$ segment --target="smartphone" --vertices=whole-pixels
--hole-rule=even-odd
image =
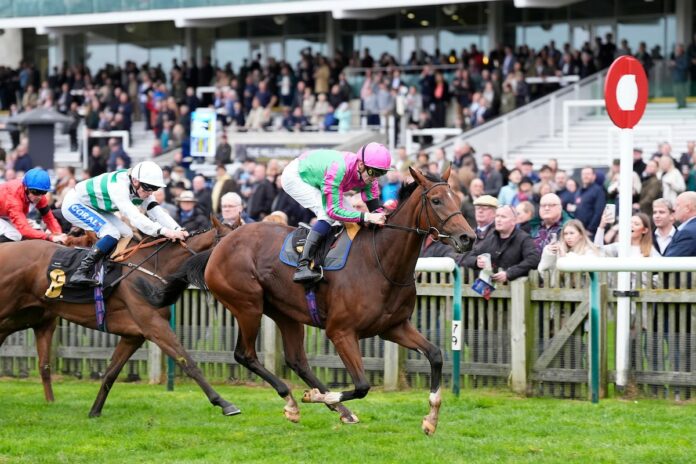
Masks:
[[[609,224],[613,224],[616,220],[616,205],[614,204],[607,204],[604,209],[604,214],[609,216],[608,222]]]

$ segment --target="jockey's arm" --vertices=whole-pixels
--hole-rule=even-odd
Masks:
[[[173,230],[178,230],[182,228],[151,196],[144,200],[142,206],[147,213],[148,217],[160,225]]]
[[[345,209],[343,205],[344,192],[341,186],[345,173],[345,167],[338,166],[334,163],[327,171],[324,181],[322,192],[325,198],[326,212],[330,218],[343,222],[355,222],[357,223],[364,222],[364,217],[362,213]]]
[[[114,204],[122,215],[127,218],[131,225],[147,235],[156,236],[160,234],[161,225],[153,221],[141,212],[139,208],[131,202],[127,188],[126,186],[122,189],[110,189],[111,199]]]
[[[29,223],[23,209],[23,204],[8,201],[7,208],[7,213],[11,223],[17,230],[21,234],[24,239],[37,239],[50,240],[50,234],[33,228]]]
[[[361,193],[362,199],[371,213],[376,211],[381,212],[383,208],[379,201],[379,187],[378,182],[375,178],[372,183],[365,186]]]
[[[37,209],[41,216],[43,221],[52,234],[59,235],[63,233],[61,228],[58,222],[52,212],[49,205],[46,197],[43,197],[36,206]]]

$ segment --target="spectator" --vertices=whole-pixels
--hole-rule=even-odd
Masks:
[[[191,185],[193,192],[198,203],[198,207],[206,217],[210,215],[212,211],[212,194],[210,188],[207,186],[205,177],[201,175],[197,175],[192,179]]]
[[[572,219],[565,223],[561,230],[561,239],[549,243],[544,246],[540,261],[538,267],[539,272],[552,271],[556,270],[556,262],[558,257],[571,256],[599,256],[599,250],[591,241],[586,230],[581,222],[575,219]]]
[[[686,187],[682,173],[674,166],[674,162],[671,156],[664,155],[659,158],[660,175],[660,179],[662,183],[663,198],[673,203],[675,202],[678,195],[685,191]]]
[[[653,202],[659,198],[662,198],[663,189],[661,180],[657,178],[658,166],[656,160],[650,160],[645,165],[645,169],[643,173],[641,190],[638,204],[639,210],[649,215],[652,215]]]
[[[174,218],[180,226],[188,231],[193,232],[207,228],[210,225],[207,214],[199,208],[197,199],[192,191],[184,191],[177,197],[178,209],[176,217]]]
[[[253,178],[252,191],[249,197],[246,210],[249,216],[255,221],[259,221],[272,212],[272,204],[276,194],[274,182],[275,179],[268,179],[266,171],[266,166],[262,164],[257,164],[254,169],[253,174]]]
[[[502,175],[493,167],[493,159],[492,155],[486,153],[482,155],[482,168],[478,176],[484,181],[484,193],[487,195],[496,196],[497,197],[502,187]]]
[[[522,178],[520,170],[515,168],[510,171],[508,178],[508,183],[502,187],[498,196],[498,201],[500,205],[512,205],[515,198],[518,192],[519,188],[518,186]]]
[[[221,211],[220,204],[220,200],[222,196],[229,192],[238,192],[239,188],[236,182],[228,173],[224,164],[218,164],[216,168],[216,180],[211,192],[211,200],[212,210],[215,214],[219,214]]]
[[[487,195],[483,195],[475,200],[474,203],[476,226],[475,231],[476,239],[471,251],[469,253],[476,255],[480,254],[479,248],[485,239],[490,235],[491,235],[495,227],[493,225],[495,218],[495,213],[498,206],[498,201],[493,197]]]
[[[534,201],[533,188],[533,184],[532,180],[527,177],[522,177],[519,183],[517,192],[513,198],[510,206],[516,206],[521,203],[527,201]]]
[[[566,171],[562,170],[557,170],[554,177],[554,182],[557,188],[556,193],[561,200],[562,208],[565,212],[567,204],[574,202],[574,192],[570,192],[567,188],[568,177]]]
[[[531,222],[534,217],[535,212],[533,204],[529,201],[523,201],[518,204],[515,208],[516,214],[516,224],[519,229],[524,231],[529,234],[531,231]]]
[[[386,176],[386,180],[381,187],[381,198],[382,204],[389,200],[398,200],[398,195],[402,180],[399,171],[395,170],[388,171]]]
[[[243,205],[241,197],[237,193],[229,192],[221,197],[221,219],[223,223],[231,226],[242,225],[251,222],[255,222],[247,216],[243,209]]]
[[[642,176],[645,170],[646,164],[643,160],[642,156],[644,151],[640,148],[633,148],[633,170],[638,176]]]
[[[629,257],[659,257],[660,253],[653,247],[652,239],[653,235],[651,230],[649,217],[643,213],[637,213],[632,216],[631,221],[631,244]],[[604,245],[604,226],[610,222],[607,214],[603,214],[594,239],[594,244],[602,249],[605,255],[615,257],[619,256],[619,245],[617,242]]]
[[[553,193],[547,193],[541,197],[539,207],[539,220],[533,222],[530,234],[535,243],[535,245],[540,253],[546,245],[557,240],[560,236],[562,226],[571,219],[562,208],[562,202],[559,196]]]
[[[687,105],[686,98],[688,94],[689,64],[690,66],[689,60],[684,48],[683,44],[677,44],[671,61],[670,66],[672,69],[672,78],[675,98],[677,103],[677,108],[686,108]]]
[[[176,218],[178,214],[178,210],[176,206],[166,201],[165,194],[165,189],[158,189],[153,192],[153,196],[156,202],[168,213],[171,218]]]
[[[653,245],[660,255],[664,255],[666,249],[673,238],[677,230],[674,225],[675,221],[674,212],[670,203],[662,197],[653,202],[652,207],[652,217],[655,228],[653,235]]]
[[[228,142],[227,134],[223,131],[220,136],[220,141],[216,148],[215,157],[215,163],[219,165],[220,164],[229,164],[232,162],[231,155],[232,150],[230,145]]]
[[[497,207],[495,218],[495,230],[483,240],[478,249],[467,254],[463,261],[464,265],[479,270],[484,268],[486,262],[479,256],[483,253],[490,253],[494,273],[491,277],[494,282],[503,283],[525,276],[538,265],[540,258],[533,241],[527,233],[516,228],[516,216],[514,208],[509,205]]]
[[[664,256],[668,257],[689,256],[696,256],[696,221],[693,220],[696,215],[696,192],[684,192],[678,196],[675,204],[674,213],[675,218],[680,224],[670,243],[664,251]]]
[[[14,161],[13,168],[16,172],[27,172],[33,168],[33,163],[32,159],[29,154],[28,140],[23,139],[20,143],[15,151],[15,155],[16,157]]]
[[[131,163],[131,159],[122,147],[120,139],[116,138],[110,138],[108,144],[109,148],[109,152],[107,165],[107,169],[109,172],[117,170],[117,159],[121,158],[123,162],[123,166],[122,169],[126,169],[130,168]]]
[[[606,198],[604,190],[595,182],[596,176],[594,169],[591,167],[584,167],[581,172],[582,187],[576,193],[574,198],[575,212],[575,217],[581,221],[591,236],[596,232],[602,217],[603,210],[606,203]]]

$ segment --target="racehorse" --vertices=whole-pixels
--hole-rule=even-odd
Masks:
[[[180,344],[169,324],[169,307],[151,307],[133,288],[136,273],[155,280],[173,272],[189,257],[216,245],[232,228],[213,218],[213,227],[208,231],[193,234],[184,242],[159,241],[148,247],[142,246],[134,247],[128,260],[132,262],[123,272],[125,276],[106,301],[106,326],[109,332],[121,336],[104,375],[99,393],[89,413],[90,417],[100,416],[109,391],[125,363],[147,339],[159,346],[163,352],[173,358],[185,372],[197,382],[213,405],[221,407],[224,415],[233,415],[241,412],[233,404],[225,400],[210,386],[193,360]],[[35,331],[40,371],[46,401],[54,401],[49,364],[51,340],[59,317],[95,330],[98,325],[94,304],[69,303],[45,298],[44,294],[49,285],[46,273],[50,260],[59,245],[45,241],[33,240],[0,245],[0,261],[7,264],[0,278],[0,345],[11,333],[29,328]],[[135,271],[134,267],[140,264],[144,272]],[[13,267],[8,263],[22,263]]]
[[[285,238],[292,229],[277,224],[259,223],[246,225],[229,234],[212,251],[189,259],[177,274],[169,277],[167,286],[155,286],[142,280],[138,281],[137,289],[154,307],[173,303],[190,282],[202,288],[206,286],[221,303],[233,313],[237,320],[240,333],[234,354],[237,361],[271,384],[285,402],[284,412],[288,420],[299,421],[299,407],[287,385],[263,366],[258,360],[255,345],[263,313],[275,321],[282,335],[286,362],[312,389],[304,394],[303,401],[327,404],[339,412],[344,423],[357,422],[357,418],[340,403],[366,396],[370,387],[365,375],[359,344],[360,339],[378,335],[384,339],[423,353],[431,364],[430,409],[422,424],[423,431],[430,436],[436,429],[441,401],[440,387],[442,362],[442,352],[417,331],[410,321],[416,299],[414,272],[423,239],[428,235],[446,242],[461,253],[469,248],[475,235],[460,211],[460,202],[448,185],[449,168],[442,178],[426,176],[411,168],[415,182],[402,188],[398,207],[389,217],[385,227],[359,231],[354,240],[344,270],[324,275],[326,282],[319,284],[316,293],[317,306],[326,310],[323,315],[325,329],[352,378],[354,391],[332,392],[316,378],[309,367],[303,347],[304,325],[316,325],[308,312],[304,288],[292,282],[294,269],[279,262],[278,253]]]

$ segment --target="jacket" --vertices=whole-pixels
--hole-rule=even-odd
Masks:
[[[313,150],[300,156],[299,173],[302,180],[308,184],[320,190],[322,194],[323,204],[329,217],[342,222],[362,222],[362,213],[345,209],[343,199],[346,193],[354,189],[360,191],[363,200],[372,212],[375,208],[375,204],[379,199],[379,186],[377,180],[365,185],[356,169],[360,157],[356,154],[331,150]]]
[[[505,239],[501,238],[498,231],[491,232],[481,243],[476,253],[472,252],[466,255],[463,261],[464,266],[473,268],[480,272],[476,265],[477,256],[483,253],[490,253],[493,270],[503,269],[507,274],[508,281],[527,275],[530,270],[536,269],[540,260],[540,255],[531,237],[524,231],[515,229],[509,237]]]
[[[30,202],[25,192],[25,187],[20,179],[16,179],[0,185],[0,217],[7,217],[24,239],[50,239],[47,234],[31,227],[26,217],[29,211]],[[40,201],[36,204],[36,208],[41,215],[43,220],[50,231],[54,234],[58,234],[62,233],[61,228],[51,211],[46,196],[43,196]]]

